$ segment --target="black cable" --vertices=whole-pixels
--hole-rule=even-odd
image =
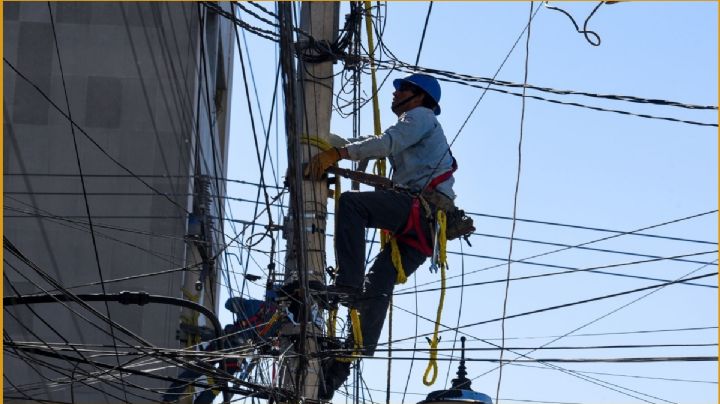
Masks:
[[[85,309],[110,326],[116,328],[126,335],[141,343],[145,348],[153,348],[152,344],[120,324],[110,320],[101,313],[80,299],[77,298],[30,260],[26,257],[4,236],[4,249],[5,249],[32,269],[46,281],[56,289],[61,291],[73,301]],[[87,321],[94,327],[98,328],[102,332],[109,333],[93,321],[92,322],[84,316],[76,312],[71,307],[65,306],[71,311],[75,312],[78,316]],[[201,368],[201,371],[208,372],[215,372],[211,369]],[[46,295],[48,292],[35,283]],[[189,366],[181,361],[179,364],[183,366]],[[128,342],[121,341],[129,346]],[[18,271],[21,276],[25,275]],[[170,363],[176,365],[179,363]],[[61,304],[66,305],[62,301]]]
[[[170,175],[170,171],[163,143],[160,138],[160,132],[155,119],[156,115],[151,102],[145,78],[143,73],[138,55],[133,39],[127,13],[125,9],[126,5],[121,3],[118,5],[122,18],[129,45],[130,51],[135,69],[140,85],[144,102],[148,112],[147,116],[149,119],[151,130],[154,136],[161,163],[166,175]],[[154,52],[150,51],[151,59],[154,63]],[[142,18],[143,13],[138,10],[138,15]],[[138,3],[134,3],[136,7],[140,7]],[[177,188],[172,190],[177,193]],[[171,182],[172,189],[175,188]],[[157,81],[162,82],[162,80]]]
[[[26,325],[8,309],[4,307],[4,311],[24,330],[50,349],[54,351],[54,349],[32,330]],[[23,355],[17,351],[14,347],[10,346],[9,353],[14,354],[20,359],[42,379],[49,382],[52,380],[31,364],[34,362],[29,358],[23,358]],[[33,310],[29,308],[34,315],[39,319],[53,332],[61,338],[63,338],[62,334],[58,333],[56,329],[51,326]],[[122,398],[106,391],[103,385],[103,388],[94,388],[103,395],[108,395],[121,400]],[[62,368],[58,366],[43,366],[43,367],[61,374],[63,373],[57,370]],[[12,339],[7,331],[4,329],[4,336],[5,344]],[[125,383],[123,381],[121,390],[125,392]],[[74,402],[74,395],[71,395],[71,398]],[[8,351],[8,347],[4,347],[4,350]],[[82,356],[82,354],[77,351],[78,355]],[[106,384],[111,385],[107,381]],[[23,390],[15,390],[21,392]]]
[[[538,362],[547,363],[646,363],[669,362],[716,362],[719,356],[678,356],[676,357],[664,356],[662,357],[632,357],[610,358],[549,358],[527,359],[519,360],[516,362],[527,363],[534,363]],[[477,362],[498,363],[499,359],[481,358],[467,358],[466,356],[465,360],[471,362]],[[360,359],[373,360],[381,360],[385,358],[369,356],[361,356]],[[396,360],[411,360],[411,357],[397,357]],[[435,358],[439,361],[449,361],[453,358]],[[429,360],[429,356],[420,360]]]
[[[461,253],[461,272],[460,295],[458,309],[457,320],[455,326],[456,329],[454,333],[452,349],[451,358],[454,358],[456,346],[457,338],[459,331],[457,328],[460,324],[462,313],[463,302],[464,298],[465,276],[465,260],[463,255],[463,244],[461,241],[459,242]],[[445,385],[447,385],[449,378],[450,371],[452,366],[452,361],[449,362],[447,370],[446,375]],[[502,340],[506,340],[505,336],[503,336]],[[415,321],[418,321],[417,316]]]
[[[28,306],[28,310],[43,324],[54,334],[67,344],[70,342],[54,327],[42,316],[37,313],[32,307]],[[50,346],[31,329],[21,322],[16,316],[11,313],[9,309],[4,308],[7,313],[24,329],[38,340],[50,348]],[[5,282],[12,290],[16,297],[20,297],[21,295],[19,291],[15,287],[11,281],[4,272],[3,277]],[[124,379],[121,377],[119,380],[121,384],[123,392],[127,398],[127,393]],[[72,349],[75,353],[84,358],[83,354],[76,349]],[[104,394],[108,393],[103,389],[98,390]],[[117,345],[114,343],[115,351],[117,355]],[[74,395],[71,394],[72,399],[74,402]],[[116,378],[116,377],[111,374],[111,377]],[[110,372],[103,372],[105,374]]]
[[[573,346],[536,347],[532,346],[528,347],[477,347],[475,348],[469,347],[464,348],[466,352],[478,352],[506,350],[530,350],[534,351],[539,350],[596,350],[619,349],[646,349],[657,348],[696,347],[717,347],[717,341],[710,343],[681,343],[674,344],[670,343],[664,344],[629,344],[607,345]],[[435,351],[452,353],[457,348],[408,348],[376,349],[376,352],[387,352],[391,351],[398,352],[426,352]],[[326,353],[337,354],[351,354],[353,349],[340,349],[325,351]],[[451,361],[455,359],[451,354],[446,360]],[[510,359],[505,362],[512,362]]]
[[[520,260],[512,261],[514,263],[521,263],[537,265],[546,267],[565,268],[569,270],[540,274],[523,276],[509,279],[512,281],[522,280],[574,273],[590,272],[595,273],[599,273],[607,275],[666,282],[670,280],[639,276],[635,275],[612,273],[613,272],[598,271],[598,269],[606,268],[610,268],[662,261],[666,259],[660,258],[654,259],[591,267],[583,268],[573,268],[547,264],[532,263]],[[438,288],[425,289],[414,291],[410,291],[407,289],[393,293],[393,295],[402,295],[414,293],[421,293],[440,290]],[[466,284],[465,287],[483,285],[504,282],[503,278],[497,280],[485,281]],[[676,258],[681,257],[710,254],[718,252],[716,250],[711,251],[675,256]],[[686,283],[691,285],[716,289],[718,286],[694,283]],[[457,288],[460,286],[449,286],[445,289],[452,289]],[[492,258],[492,257],[481,256],[484,258]],[[473,256],[473,255],[465,253],[465,255]],[[493,258],[498,260],[504,260],[499,258]],[[501,266],[506,264],[498,264]]]
[[[514,314],[509,316],[505,316],[506,319],[512,319],[545,312],[589,303],[608,299],[631,294],[653,289],[660,288],[693,280],[708,278],[713,276],[717,276],[717,272],[713,272],[695,276],[680,280],[671,281],[654,285],[624,291],[611,294],[602,295],[596,297],[572,302]],[[490,319],[472,323],[464,324],[456,329],[463,329],[499,321],[503,318],[501,317]],[[439,332],[453,331],[457,328],[444,326],[446,329]],[[413,337],[393,340],[394,344],[395,343],[411,339]],[[427,333],[418,336],[428,336],[432,333]],[[401,310],[410,312],[400,307],[395,306]],[[429,321],[433,321],[427,318],[423,318]]]
[[[155,303],[168,304],[191,309],[201,313],[209,319],[215,328],[216,337],[220,339],[223,335],[223,328],[218,318],[211,310],[200,304],[192,301],[174,297],[149,294],[143,291],[136,292],[128,291],[111,294],[106,293],[98,294],[76,294],[71,297],[63,293],[58,294],[24,295],[12,297],[3,297],[3,306],[11,306],[21,304],[56,303],[54,302],[74,302],[78,299],[87,302],[118,302],[124,305],[137,305],[142,306],[148,303]]]
[[[705,327],[692,327],[669,329],[638,330],[598,333],[573,334],[568,337],[590,337],[597,336],[620,335],[646,334],[651,333],[674,332],[699,331],[710,330],[716,330],[718,326],[709,326]],[[557,335],[553,335],[549,336],[538,336],[516,337],[509,337],[505,339],[538,339],[557,338]],[[493,340],[491,337],[486,340]]]
[[[514,263],[560,269],[565,269],[566,271],[555,272],[532,276],[513,278],[513,280],[530,279],[537,277],[549,276],[570,273],[580,271],[585,271],[613,276],[656,281],[665,281],[665,279],[659,278],[602,271],[599,269],[642,263],[667,260],[672,261],[680,261],[707,264],[713,264],[708,262],[689,260],[682,258],[707,254],[715,251],[689,254],[667,257],[653,256],[648,260],[635,261],[618,264],[613,264],[589,268],[581,268],[528,261],[529,258],[511,261]],[[21,216],[5,215],[6,218],[29,217],[42,217],[82,224],[83,222],[71,219],[67,216],[62,217],[49,215],[27,213]],[[460,253],[449,250],[448,254],[508,262],[503,258],[467,253]],[[410,292],[405,288],[394,293],[398,295],[412,293],[420,293],[437,290],[437,287]],[[502,266],[507,264],[499,264],[474,270],[468,273],[472,274]],[[117,230],[136,232],[132,230],[108,225],[96,225]],[[717,288],[717,286],[704,284],[690,283],[685,283],[686,285],[713,288]],[[470,283],[468,286],[474,286],[495,283],[496,281]],[[233,220],[248,226],[255,222]],[[102,216],[106,218],[124,219],[128,216],[118,217]],[[9,207],[5,209],[21,212],[25,211]],[[438,282],[432,281],[421,285],[425,286]],[[232,246],[233,240],[226,245],[225,249]],[[639,254],[627,253],[627,255],[648,256]],[[578,246],[565,246],[570,249]],[[449,280],[460,275],[448,277]],[[237,235],[242,235],[246,228]],[[451,286],[447,288],[454,288],[457,286]],[[147,233],[152,236],[156,234]],[[139,274],[138,278],[144,276]]]
[[[434,2],[435,1],[429,1],[428,9],[426,15],[422,33],[415,61],[415,66],[419,65],[419,61],[427,29],[430,16]]]
[[[84,206],[90,232],[94,256],[101,289],[104,295],[106,292],[103,276],[102,265],[100,260],[93,222],[87,195],[87,189],[83,174],[83,170],[80,158],[80,153],[78,148],[77,139],[74,126],[70,124],[76,162],[83,194]],[[72,113],[69,101],[63,67],[55,25],[53,16],[51,3],[47,2],[50,22],[52,30],[56,53],[63,89],[67,111],[67,115],[70,122],[72,122]],[[113,341],[117,355],[117,348],[115,332],[113,327],[110,327],[110,335]],[[124,378],[121,371],[120,378],[123,388],[123,393],[126,401],[128,401]],[[112,321],[109,305],[105,301],[105,308],[107,317],[110,322]],[[116,357],[117,366],[120,367],[119,358]]]
[[[570,331],[543,344],[537,348],[527,353],[528,354],[535,352],[536,350],[544,348],[553,343],[593,324],[643,299],[665,288],[665,286],[659,288],[653,289],[647,293],[629,302],[625,303],[614,309],[585,323],[578,327],[576,327]],[[678,278],[679,281],[706,267],[708,265],[703,265]]]
[[[560,227],[574,228],[578,229],[612,233],[620,235],[629,235],[679,241],[712,245],[717,245],[718,241],[713,241],[697,240],[659,235],[644,233],[642,231],[675,223],[711,214],[718,213],[717,209],[687,216],[631,231],[624,231],[601,228],[554,222],[520,218],[515,219],[518,221],[530,223],[541,224]],[[511,220],[511,217],[473,212],[466,212],[466,214],[474,216],[493,218],[507,220]]]
[[[680,382],[693,383],[714,384],[718,384],[718,380],[700,380],[684,379],[676,378],[658,377],[648,376],[632,375],[612,373],[603,372],[581,371],[576,370],[575,372],[582,374],[591,374],[609,376],[622,377],[640,379],[654,380],[665,381]],[[529,365],[527,364],[511,364],[514,366],[525,367],[546,370],[553,370],[546,367]]]
[[[577,32],[583,34],[587,42],[594,46],[599,46],[601,43],[601,39],[599,35],[594,31],[587,29],[588,22],[596,12],[605,2],[601,1],[595,6],[590,14],[586,18],[584,22],[583,29],[581,30],[572,15],[566,11],[558,7],[550,6],[546,0],[543,4],[549,9],[558,11],[562,13],[568,17],[572,23],[576,31]],[[593,36],[592,40],[590,36]]]
[[[270,199],[267,190],[264,174],[264,160],[261,156],[257,133],[255,127],[254,112],[250,100],[250,96],[247,73],[245,67],[245,62],[240,41],[237,25],[234,25],[234,34],[238,51],[243,79],[245,95],[247,100],[248,113],[250,118],[250,125],[253,136],[257,161],[260,168],[260,182],[257,191],[259,200],[260,191],[262,189],[266,207],[265,210],[268,216],[269,227],[273,225],[273,219],[271,211]],[[235,3],[231,3],[231,10],[234,17],[235,15],[235,9],[233,6],[240,4]],[[256,200],[254,216],[257,216],[258,202]],[[251,232],[254,232],[255,224],[251,224]],[[248,260],[251,253],[251,250],[248,250]],[[269,136],[265,140],[267,146]],[[276,92],[277,91],[273,91],[273,98]],[[248,263],[246,259],[245,269]],[[272,243],[274,248],[274,237]],[[244,289],[244,282],[242,290]]]
[[[68,115],[41,89],[32,81],[24,75],[13,65],[5,58],[3,57],[5,64],[14,72],[28,84],[32,87],[57,111],[70,122],[72,126],[82,134],[103,154],[116,165],[131,176],[139,181],[149,189],[168,200],[172,204],[182,211],[189,214],[189,212],[185,208],[156,188],[151,185],[141,177],[134,174],[133,171],[124,165],[118,160],[112,156]]]
[[[217,179],[224,182],[231,182],[245,185],[260,186],[260,184],[243,180],[235,179],[224,177],[216,177],[204,175],[169,175],[171,176],[152,174],[90,174],[86,174],[83,175],[87,178],[98,178],[102,179],[111,178],[137,178],[160,179],[193,179],[203,177],[213,179]],[[25,176],[32,177],[36,176],[53,177],[76,177],[78,174],[62,173],[30,173],[4,172],[3,176]],[[274,186],[265,184],[266,187],[282,190],[286,188],[283,186]],[[156,191],[154,194],[158,195]],[[176,194],[181,196],[183,194]]]
[[[524,85],[522,96],[519,138],[517,148],[517,170],[513,198],[512,223],[509,242],[509,246],[504,294],[502,309],[501,332],[501,347],[499,355],[499,372],[496,393],[496,402],[499,402],[500,393],[503,369],[503,359],[505,348],[505,320],[509,296],[512,256],[516,226],[518,199],[522,165],[522,151],[526,105],[526,88]],[[524,66],[524,84],[527,84],[529,69],[529,60],[531,29],[531,25],[533,18],[534,4],[531,0],[527,27]]]
[[[206,388],[218,388],[218,386],[208,384],[204,382],[196,381],[190,381],[167,376],[159,375],[145,371],[128,368],[123,368],[122,371],[128,373],[142,376],[153,379],[172,382],[179,382],[186,383],[191,386]],[[231,380],[236,384],[247,387],[249,389],[243,389],[236,387],[220,387],[225,391],[246,396],[264,397],[264,394],[258,392],[265,392],[267,388],[233,378],[226,375],[225,378]],[[79,358],[73,357],[67,355],[48,352],[38,348],[31,348],[27,347],[23,349],[30,353],[64,360],[70,362],[88,363]],[[291,397],[291,395],[277,388],[273,388],[273,392],[277,394],[281,394],[286,397]],[[112,366],[99,362],[94,363],[99,367],[108,368],[112,368]]]
[[[179,266],[179,263],[173,260],[173,256],[169,254],[160,253],[131,242],[125,241],[96,230],[96,234],[104,239],[112,241],[138,250],[149,255],[162,260],[172,265]],[[58,217],[45,210],[37,208],[37,210],[48,216],[44,217],[52,222],[64,227],[66,227],[74,230],[86,232],[87,230],[87,224],[79,220],[75,221]],[[146,232],[128,229],[120,231],[126,231],[131,233],[142,234]],[[107,228],[108,226],[96,224],[95,228]],[[155,235],[150,232],[149,236],[154,237],[163,237],[160,235]],[[15,200],[21,203],[23,202]]]
[[[646,230],[680,222],[717,212],[717,210],[713,210],[711,211],[705,212],[688,216],[637,229],[632,231],[620,232],[616,232],[616,234],[576,245],[568,248],[564,248],[548,251],[544,253],[537,254],[518,260],[518,262],[524,262],[527,260],[544,256],[567,250],[574,247],[586,245],[626,235],[636,235],[638,234],[647,235],[639,232]],[[469,272],[474,273],[502,266],[504,264],[499,264],[492,266],[476,270]],[[674,240],[691,241],[686,239],[680,239],[669,237],[662,237],[664,238]],[[440,281],[431,281],[421,285],[422,286],[437,283]],[[699,243],[716,245],[717,243],[698,241]],[[451,279],[457,276],[453,276],[446,278]],[[652,235],[651,235],[651,237],[661,237]],[[492,259],[492,257],[482,257]]]

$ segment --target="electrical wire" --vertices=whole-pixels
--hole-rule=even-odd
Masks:
[[[521,106],[520,127],[518,144],[517,149],[517,170],[514,190],[512,216],[513,219],[510,234],[506,276],[502,309],[501,332],[501,348],[499,354],[499,369],[498,380],[496,390],[495,401],[499,403],[499,399],[502,379],[503,364],[503,360],[505,348],[505,319],[509,297],[510,282],[512,258],[513,247],[517,221],[515,220],[517,216],[518,201],[522,164],[522,151],[526,105],[526,89],[524,85]],[[534,3],[530,1],[530,7],[526,32],[525,56],[524,65],[524,84],[528,82],[530,43],[532,21],[533,19]]]
[[[83,170],[74,126],[70,124],[76,162],[83,193],[84,206],[91,238],[96,267],[101,289],[104,295],[106,292],[106,287],[104,281],[103,271],[98,249],[97,243],[90,207],[88,200],[86,184],[83,175]],[[47,3],[50,22],[52,30],[56,53],[63,89],[67,111],[67,115],[70,122],[72,122],[72,110],[70,105],[60,49],[53,16],[51,2]],[[117,355],[118,351],[114,327],[110,327],[110,335]],[[123,373],[120,373],[120,380],[123,387],[123,392],[126,402],[128,399]],[[105,310],[108,321],[112,323],[111,315],[109,305],[105,301]],[[120,367],[119,358],[116,357],[117,366]]]

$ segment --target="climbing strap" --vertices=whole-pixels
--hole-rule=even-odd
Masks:
[[[438,258],[441,275],[441,285],[440,298],[438,306],[432,339],[428,340],[430,347],[430,357],[428,365],[423,376],[423,383],[427,386],[433,385],[437,377],[438,370],[437,359],[437,347],[440,341],[439,330],[441,315],[444,303],[446,284],[446,216],[444,211],[440,210],[437,213],[437,218],[439,225],[438,239],[439,245],[439,251]],[[429,378],[430,371],[433,375]]]
[[[354,344],[353,353],[349,357],[343,358],[335,358],[340,362],[349,363],[359,358],[360,357],[363,345],[363,341],[361,325],[359,312],[355,308],[351,308],[350,313]]]

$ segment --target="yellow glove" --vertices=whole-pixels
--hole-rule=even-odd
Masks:
[[[313,180],[320,179],[327,169],[342,159],[340,152],[337,148],[333,147],[318,154],[312,157],[308,163],[303,174]]]

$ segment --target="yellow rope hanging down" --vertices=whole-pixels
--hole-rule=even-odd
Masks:
[[[390,241],[391,252],[392,262],[396,269],[397,274],[396,279],[396,284],[403,284],[407,281],[407,277],[402,264],[401,256],[397,242],[395,238],[391,238]]]
[[[332,309],[328,311],[327,332],[328,337],[333,338],[337,337],[336,336],[336,332],[335,332],[337,317],[337,309]]]
[[[371,77],[372,94],[373,116],[375,136],[379,136],[382,132],[381,128],[379,102],[377,95],[378,91],[377,87],[376,70],[374,55],[374,43],[371,11],[372,5],[371,1],[366,0],[364,3],[364,8],[366,29],[368,38],[368,43]],[[375,168],[374,170],[377,175],[384,176],[386,175],[386,162],[384,158],[376,160]]]
[[[360,357],[363,345],[363,341],[361,325],[359,312],[354,308],[350,309],[350,314],[353,333],[354,345],[353,352],[350,357],[344,358],[337,358],[337,361],[344,362],[346,363],[351,362]]]
[[[427,386],[433,385],[438,375],[437,354],[437,347],[439,343],[439,329],[442,311],[444,302],[446,285],[446,245],[447,241],[446,236],[446,216],[443,211],[438,210],[437,215],[437,219],[439,226],[438,240],[439,244],[439,250],[438,259],[440,267],[441,279],[441,286],[440,299],[437,311],[432,340],[429,341],[430,345],[430,357],[428,365],[423,376],[423,383]],[[432,376],[429,378],[430,372],[432,372]]]

